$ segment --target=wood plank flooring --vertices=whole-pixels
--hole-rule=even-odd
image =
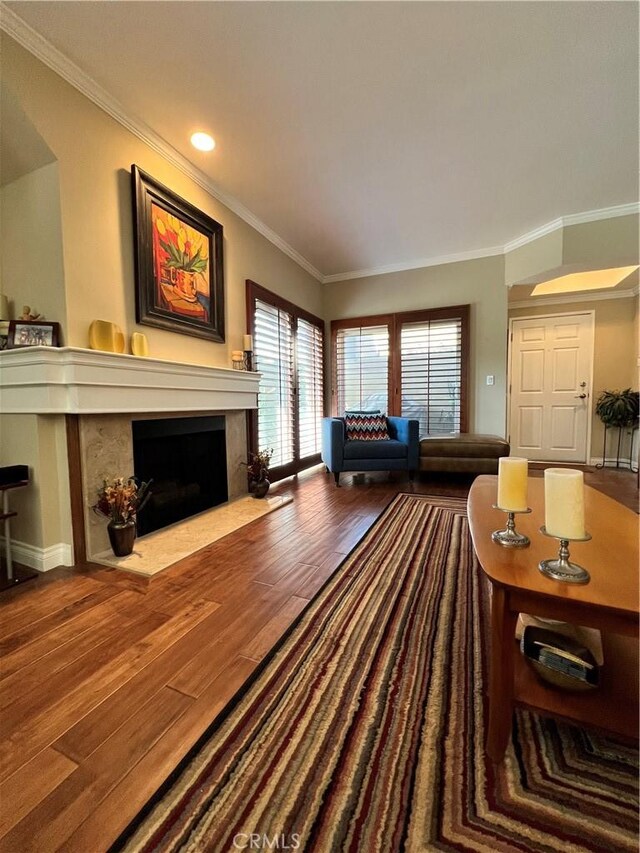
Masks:
[[[211,545],[151,579],[90,565],[72,570],[56,570],[0,597],[0,852],[18,853],[55,851],[98,853],[106,850],[241,685],[399,490],[466,495],[471,478],[435,478],[412,485],[400,476],[373,475],[355,486],[347,476],[339,489],[327,474],[316,472],[278,485],[277,493],[293,495],[294,502]]]

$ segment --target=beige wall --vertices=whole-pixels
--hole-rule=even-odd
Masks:
[[[504,284],[504,259],[500,256],[332,283],[325,286],[324,315],[326,320],[466,304],[471,304],[470,431],[504,436],[506,424],[507,289]],[[486,386],[486,375],[495,375],[494,386]]]
[[[638,389],[637,354],[637,324],[636,320],[637,300],[633,298],[625,298],[571,303],[517,308],[514,303],[509,306],[509,319],[532,316],[544,316],[594,310],[595,317],[593,396],[591,401],[592,411],[598,397],[603,390],[630,388]],[[598,417],[592,414],[591,458],[602,458],[603,440],[603,426]]]
[[[639,216],[635,214],[626,216],[610,218],[563,228],[563,264],[584,264],[598,268],[604,268],[638,264],[639,250]]]
[[[546,270],[553,269],[560,266],[563,262],[563,229],[559,229],[551,233],[511,251],[505,257],[505,282],[508,286]]]
[[[18,512],[18,517],[12,521],[12,538],[42,549],[62,543],[71,544],[70,498],[69,494],[65,423],[63,416],[3,415],[0,419],[0,465],[26,464],[30,467],[31,482],[28,486],[11,494],[10,507]]]
[[[11,317],[19,318],[24,304],[44,315],[46,319],[60,322],[64,331],[66,320],[59,179],[57,163],[52,163],[27,174],[0,189],[0,220],[2,235],[0,246],[0,291],[9,296]]]
[[[7,185],[2,192],[3,243],[2,286],[18,313],[26,302],[44,313],[49,321],[60,321],[65,345],[87,347],[89,323],[97,318],[116,322],[128,336],[137,329],[147,334],[151,356],[216,366],[230,366],[230,350],[241,349],[245,323],[245,279],[250,278],[317,315],[322,315],[322,286],[297,264],[208,193],[3,33],[1,39],[3,83],[58,161]],[[226,343],[220,344],[144,326],[135,323],[134,252],[130,172],[133,163],[221,223],[224,229]],[[15,538],[38,548],[71,542],[66,451],[63,417],[0,416],[2,464],[27,463],[32,468],[33,484],[15,499],[20,514],[14,529]]]
[[[245,324],[245,279],[250,278],[318,315],[322,309],[322,286],[298,265],[212,196],[8,37],[2,35],[3,81],[58,160],[67,312],[65,342],[72,346],[87,346],[88,325],[96,318],[117,322],[128,337],[136,328],[147,335],[152,356],[194,363],[230,366],[230,350],[241,348]],[[227,343],[211,342],[135,324],[134,259],[130,168],[133,163],[224,225],[224,242]],[[13,296],[7,281],[6,291]]]
[[[637,213],[560,228],[551,233],[511,251],[505,256],[505,283],[510,286],[522,281],[538,281],[586,269],[601,269],[639,264],[639,253],[640,217]],[[622,286],[626,288],[635,286],[639,280],[637,271],[626,279]],[[525,298],[523,290],[517,298]]]

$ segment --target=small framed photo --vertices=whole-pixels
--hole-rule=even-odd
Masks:
[[[136,319],[138,323],[219,342],[225,342],[224,318],[223,226],[133,165],[132,170],[136,259]]]
[[[39,346],[54,347],[59,346],[59,332],[60,324],[56,322],[14,320],[9,322],[8,349]]]

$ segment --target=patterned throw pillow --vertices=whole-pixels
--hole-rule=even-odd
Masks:
[[[389,440],[386,416],[379,414],[353,414],[346,413],[345,418],[346,436],[347,440],[375,441],[378,440]]]

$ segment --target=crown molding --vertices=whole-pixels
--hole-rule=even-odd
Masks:
[[[503,250],[505,254],[565,227],[640,213],[640,203],[637,202],[592,210],[560,217],[537,228],[505,244]]]
[[[489,249],[474,250],[412,261],[382,266],[379,267],[323,276],[323,283],[327,283],[380,275],[428,267],[448,264],[502,255],[504,250],[500,247],[487,248]]]
[[[549,305],[568,304],[579,302],[591,302],[618,299],[634,298],[638,296],[639,288],[637,285],[635,288],[608,292],[604,290],[595,291],[590,293],[573,293],[543,296],[536,298],[532,298],[508,302],[508,310],[519,308],[526,308]]]
[[[0,28],[41,61],[127,129],[257,231],[318,281],[322,282],[323,276],[321,272],[233,196],[225,192],[205,174],[141,120],[126,113],[124,107],[94,80],[2,2],[0,2]]]
[[[368,269],[322,276],[323,284],[402,271],[508,254],[509,252],[565,227],[629,215],[640,214],[640,202],[626,204],[578,213],[555,219],[507,243],[503,246],[458,253]],[[531,304],[542,304],[539,301]]]
[[[503,246],[469,251],[329,275],[324,274],[233,196],[223,190],[203,172],[140,119],[126,113],[124,107],[94,80],[0,0],[0,27],[17,42],[127,129],[243,220],[318,281],[323,284],[503,255],[567,226],[640,213],[640,203],[631,203],[578,213],[555,219],[507,243]]]

